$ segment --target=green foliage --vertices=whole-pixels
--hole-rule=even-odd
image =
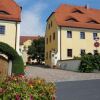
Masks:
[[[12,72],[13,73],[16,75],[20,74],[24,74],[24,64],[21,56],[17,56],[13,61],[12,63],[13,67]]]
[[[2,53],[8,56],[8,59],[14,60],[12,59],[16,58],[17,54],[18,55],[17,53],[12,47],[5,43],[1,42],[0,43],[0,53]]]
[[[93,72],[96,68],[96,70],[100,70],[100,54],[97,54],[93,55],[90,53],[86,54],[81,57],[81,63],[79,67],[79,70],[82,72]]]
[[[55,86],[54,84],[50,82],[48,84],[45,80],[38,78],[32,79],[28,79],[23,76],[21,77],[16,76],[16,78],[14,75],[13,77],[9,77],[3,81],[0,85],[0,99],[5,100],[55,100]]]
[[[7,55],[9,60],[12,60],[12,72],[15,74],[19,74],[24,73],[24,64],[22,59],[18,54],[12,47],[5,43],[1,42],[0,43],[0,53]]]
[[[41,63],[39,62],[44,61],[44,57],[45,45],[45,41],[44,37],[41,37],[37,40],[33,40],[32,44],[29,48],[28,53],[32,58],[33,60],[36,59],[37,59],[38,63]]]

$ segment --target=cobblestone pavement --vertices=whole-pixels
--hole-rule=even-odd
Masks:
[[[69,71],[56,69],[47,68],[34,66],[28,66],[27,68],[26,66],[25,73],[27,77],[35,78],[38,77],[46,79],[47,81],[56,82],[69,81],[84,80],[99,79],[100,79],[100,72],[98,73],[82,73]]]

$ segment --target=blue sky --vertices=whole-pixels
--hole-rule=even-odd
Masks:
[[[23,10],[22,8],[22,15],[21,30],[21,35],[40,35],[44,36],[45,32],[46,22],[47,17],[51,14],[52,10],[53,12],[58,6],[59,8],[59,5],[63,3],[68,4],[77,5],[81,5],[83,6],[87,4],[88,6],[93,8],[100,9],[100,0],[15,0],[21,7],[22,5]]]

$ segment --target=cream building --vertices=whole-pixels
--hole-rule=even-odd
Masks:
[[[94,47],[95,38],[98,37],[100,37],[100,10],[94,9],[87,6],[76,6],[64,4],[63,4],[55,10],[48,18],[47,21],[45,37],[45,61],[46,65],[52,66],[56,65],[58,60],[65,60],[72,59],[75,57],[80,57],[82,53],[93,53],[97,51],[97,49],[99,53],[100,52],[100,48],[98,48]]]
[[[12,47],[19,53],[19,44],[20,30],[21,13],[21,7],[14,2],[14,0],[0,0],[0,42],[3,42],[8,44]],[[7,6],[8,5],[10,6]]]
[[[29,46],[31,46],[31,45],[34,39],[35,40],[36,40],[40,37],[38,36],[20,36],[20,49],[19,49],[22,55],[23,60],[25,65],[28,60],[29,55],[27,54]]]

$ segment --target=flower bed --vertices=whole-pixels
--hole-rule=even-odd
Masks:
[[[32,79],[28,79],[21,75],[19,76],[7,77],[7,78],[3,80],[0,84],[0,100],[55,100],[55,85],[53,83],[49,82],[48,83],[44,80],[39,78]]]

